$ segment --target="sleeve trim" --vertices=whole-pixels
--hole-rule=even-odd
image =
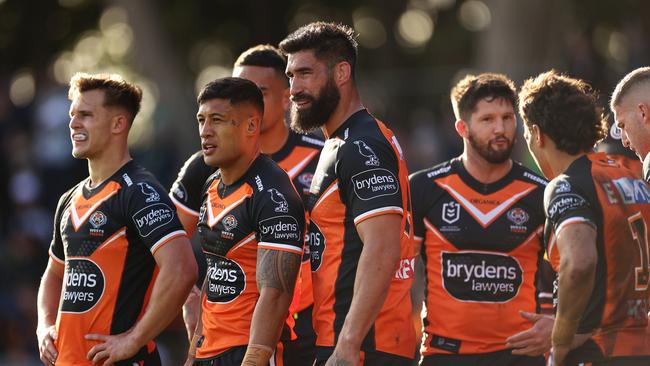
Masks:
[[[555,236],[558,236],[561,230],[570,225],[575,224],[581,223],[585,223],[591,226],[595,229],[596,229],[596,225],[589,219],[584,217],[572,217],[561,222],[555,230]]]
[[[152,246],[150,250],[153,255],[156,251],[169,242],[173,239],[178,237],[183,236],[187,237],[185,230],[176,230],[166,235],[160,239]]]
[[[49,253],[50,257],[56,262],[60,264],[65,265],[65,261],[59,258],[55,255],[51,249],[50,248]]]
[[[417,242],[422,242],[424,239],[425,238],[420,236],[414,235],[414,240]]]
[[[393,206],[384,207],[375,209],[366,212],[355,217],[354,220],[355,225],[357,225],[361,222],[372,217],[388,214],[396,213],[401,215],[403,214],[403,210],[401,207]]]
[[[258,245],[259,248],[283,251],[290,252],[298,254],[302,254],[304,249],[293,246],[295,245],[276,243],[266,242],[259,242]]]
[[[179,201],[171,194],[169,196],[172,201],[178,210],[179,209],[183,211],[183,212],[192,216],[199,217],[199,212],[196,211],[191,209]]]

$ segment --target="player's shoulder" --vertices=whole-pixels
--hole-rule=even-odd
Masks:
[[[84,179],[76,184],[65,192],[60,196],[57,205],[57,209],[61,208],[67,204],[72,198],[75,192],[85,183],[87,179]]]
[[[417,171],[413,173],[409,176],[409,181],[418,183],[433,181],[447,176],[453,173],[453,159],[445,161],[424,169]]]
[[[526,182],[534,184],[544,189],[548,185],[549,181],[537,173],[528,168],[519,162],[513,160],[513,169],[515,178]]]
[[[303,134],[299,134],[293,131],[290,131],[291,136],[291,140],[295,141],[295,145],[309,148],[319,150],[323,148],[324,144],[324,138],[321,136],[313,133]]]
[[[136,194],[141,195],[145,198],[146,202],[160,201],[161,197],[167,198],[166,191],[155,176],[155,175],[135,161],[131,161],[116,173],[116,175],[112,178],[119,183],[127,198]]]
[[[266,155],[260,155],[252,166],[247,175],[247,182],[254,192],[252,193],[254,201],[271,199],[274,202],[285,202],[287,199],[292,200],[301,201],[287,173],[274,161]]]

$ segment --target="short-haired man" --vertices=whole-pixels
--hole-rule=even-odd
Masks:
[[[417,241],[421,243],[421,251],[426,273],[426,313],[421,365],[544,366],[543,349],[538,351],[535,357],[513,354],[506,346],[507,337],[526,330],[541,317],[536,299],[540,263],[543,259],[542,231],[544,222],[542,202],[546,181],[510,158],[516,138],[516,114],[517,96],[513,82],[502,74],[467,75],[452,88],[451,99],[456,119],[455,128],[465,144],[462,156],[413,174],[410,179],[413,200],[414,228]],[[512,347],[527,348],[523,342]],[[547,323],[552,324],[552,319],[546,318]]]
[[[637,172],[628,168],[617,159],[603,153],[594,153],[593,148],[607,133],[607,125],[597,104],[597,96],[586,82],[550,71],[525,81],[519,96],[519,108],[525,123],[524,135],[530,151],[543,174],[551,180],[545,191],[544,205],[547,219],[545,238],[547,254],[558,275],[556,290],[556,316],[552,332],[552,357],[554,366],[586,364],[601,365],[650,365],[650,337],[646,334],[650,275],[648,264],[648,242],[647,223],[650,218],[650,188]]]
[[[230,77],[216,80],[207,84],[198,96],[199,109],[197,115],[204,161],[210,166],[220,168],[206,180],[203,190],[203,201],[199,214],[198,233],[208,266],[201,298],[201,315],[192,340],[187,364],[206,366],[233,365],[267,365],[274,351],[287,316],[303,253],[305,216],[303,204],[287,173],[268,157],[260,153],[260,132],[264,109],[263,94],[251,80]]]
[[[305,203],[323,142],[320,137],[313,135],[300,135],[290,130],[285,122],[285,117],[289,104],[289,91],[288,80],[285,74],[286,58],[278,49],[270,45],[258,45],[245,50],[234,63],[233,76],[248,79],[254,82],[262,92],[264,99],[264,114],[260,134],[260,148],[262,153],[266,154],[288,173],[294,185]],[[306,251],[301,267],[301,274],[296,286],[288,320],[292,324],[297,339],[291,341],[291,334],[284,334],[281,338],[283,347],[277,349],[278,355],[287,366],[311,365],[314,357],[315,337],[312,324],[313,299],[312,295],[309,253]],[[202,152],[198,151],[186,161],[171,189],[170,195],[176,206],[187,233],[194,233],[198,219],[201,200],[201,191],[206,180],[217,168],[209,166],[204,162]],[[196,325],[196,315],[194,310],[198,304],[197,287],[189,300],[184,313],[190,339]]]
[[[160,365],[160,360],[153,340],[176,316],[198,274],[188,239],[177,217],[173,204],[153,175],[131,160],[127,144],[128,132],[139,109],[142,94],[140,88],[115,75],[97,75],[77,74],[71,79],[69,97],[72,101],[69,124],[74,158],[88,160],[89,177],[62,195],[55,214],[53,239],[50,248],[50,258],[39,288],[38,301],[38,335],[41,360],[47,364],[70,365],[118,364]]]
[[[643,176],[646,181],[650,183],[650,67],[641,67],[629,73],[619,82],[614,91],[610,103],[610,107],[614,114],[617,127],[621,129],[621,142],[636,153],[643,162]]]
[[[300,28],[280,42],[280,49],[288,56],[287,75],[291,81],[291,127],[301,132],[320,128],[328,139],[322,151],[310,190],[310,215],[309,238],[314,296],[314,328],[317,334],[316,365],[357,365],[363,357],[366,365],[411,365],[416,344],[411,315],[410,289],[413,277],[412,226],[410,222],[410,199],[407,168],[395,136],[385,125],[374,118],[362,105],[355,83],[357,44],[353,30],[347,26],[317,21]]]

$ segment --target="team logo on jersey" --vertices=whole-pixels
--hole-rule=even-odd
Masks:
[[[274,209],[275,212],[280,213],[288,213],[289,211],[288,203],[285,198],[284,195],[274,188],[271,188],[266,191],[270,193],[271,199],[277,206]]]
[[[240,265],[234,260],[221,256],[214,255],[207,253],[206,258],[208,267],[206,275],[208,279],[206,292],[208,301],[212,303],[218,303],[223,304],[228,303],[234,300],[245,290],[246,284],[246,274]]]
[[[353,142],[358,148],[360,154],[366,158],[365,165],[370,166],[379,166],[380,162],[376,154],[363,140],[357,140]]]
[[[234,215],[230,214],[228,215],[222,219],[222,223],[226,231],[230,231],[235,228],[236,228],[238,223]]]
[[[100,267],[94,261],[87,259],[68,259],[66,263],[64,279],[64,287],[61,311],[71,313],[83,313],[92,309],[99,301],[104,291],[105,285],[104,275]]]
[[[459,220],[460,216],[460,206],[456,201],[452,201],[443,204],[442,209],[442,220],[448,224],[452,224]]]
[[[383,168],[374,168],[356,174],[351,178],[356,196],[362,200],[369,200],[384,196],[392,195],[399,192],[398,178],[390,171]]]
[[[103,212],[99,211],[95,211],[90,217],[89,219],[89,223],[93,226],[93,228],[97,229],[107,223],[107,218],[105,214]]]
[[[504,254],[477,252],[446,252],[442,251],[442,274],[443,286],[448,293],[455,298],[462,301],[500,303],[507,302],[516,297],[523,281],[523,271],[518,261],[514,258]]]
[[[322,263],[322,259],[326,248],[326,239],[319,227],[312,221],[310,221],[307,239],[309,250],[311,257],[311,268],[312,272],[316,272],[320,267]]]
[[[145,182],[139,182],[141,183],[137,183],[140,187],[142,193],[147,197],[145,201],[148,203],[160,201],[160,196],[158,193],[152,186]]]
[[[555,193],[558,194],[563,193],[567,193],[571,191],[571,187],[570,183],[566,180],[565,179],[561,179],[556,182],[555,187]]]
[[[529,219],[529,214],[524,210],[520,208],[514,208],[510,210],[509,210],[507,214],[507,218],[516,225],[522,225],[526,223]]]
[[[103,212],[99,211],[95,211],[89,218],[89,223],[91,224],[92,228],[89,229],[89,234],[92,236],[103,236],[105,230],[99,229],[99,228],[107,223],[107,216]]]
[[[167,205],[163,203],[158,203],[147,206],[135,213],[132,218],[141,237],[148,237],[151,233],[172,221],[174,217],[174,211]]]

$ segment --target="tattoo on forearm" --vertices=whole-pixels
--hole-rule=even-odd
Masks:
[[[279,289],[291,295],[294,289],[301,262],[301,256],[297,254],[274,250],[258,249],[257,262],[257,281],[259,289],[265,287],[269,287]]]

